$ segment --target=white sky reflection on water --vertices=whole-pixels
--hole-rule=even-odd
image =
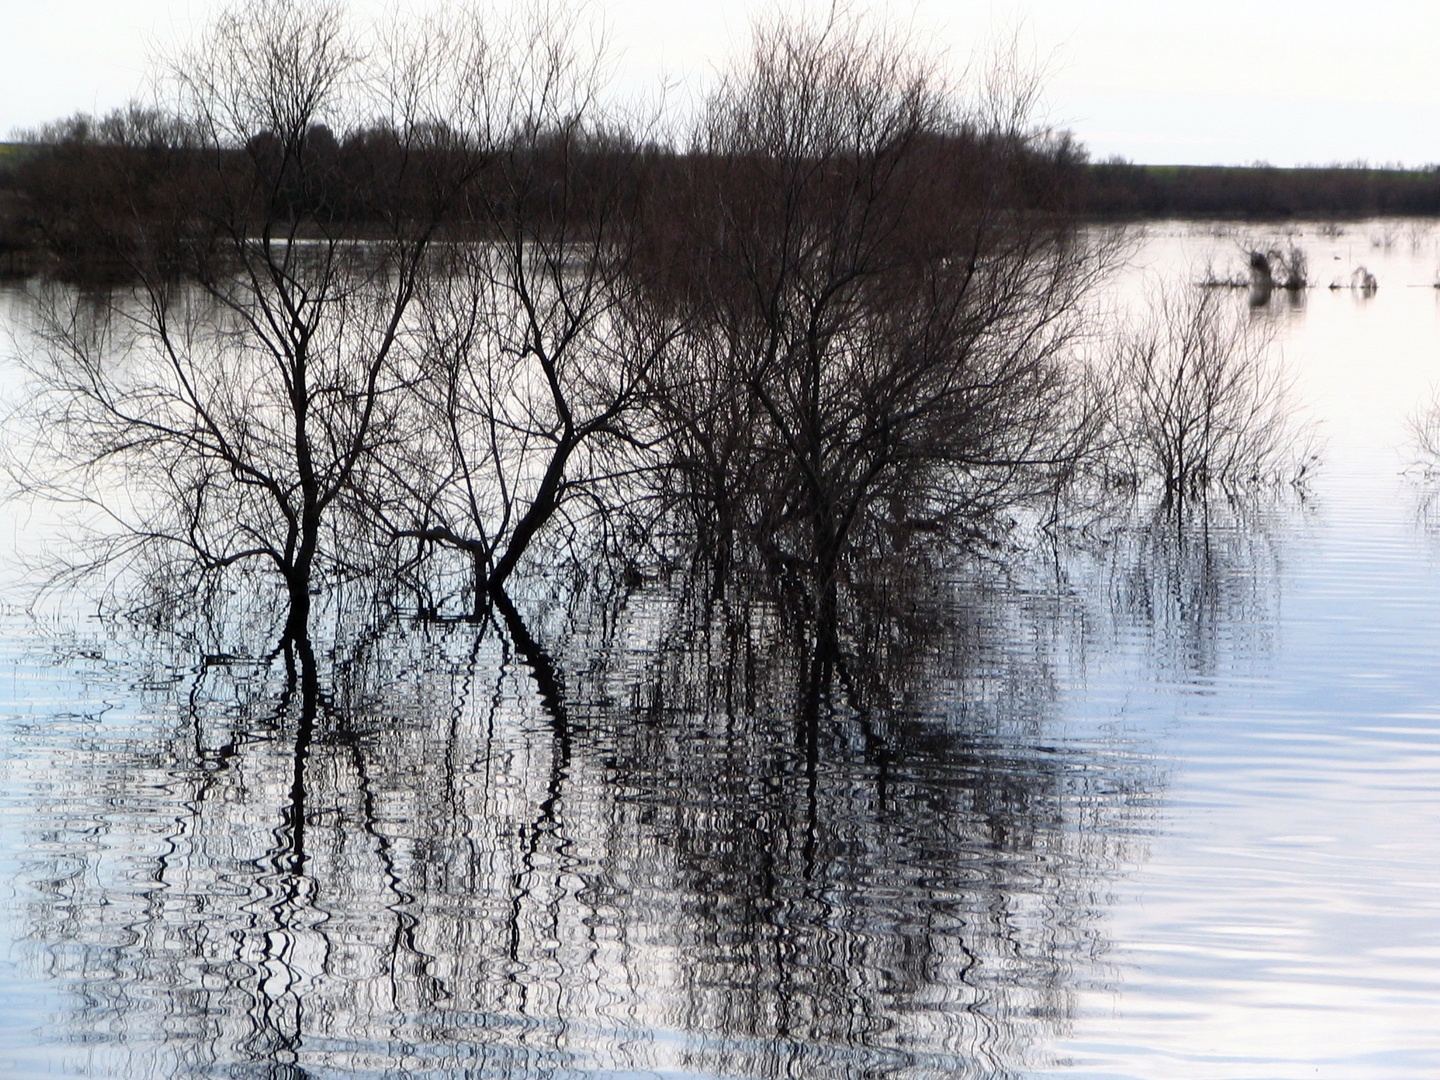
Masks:
[[[1118,885],[1109,927],[1120,988],[1087,999],[1072,1038],[1058,1049],[1065,1076],[1224,1080],[1433,1076],[1440,1073],[1440,535],[1426,532],[1419,514],[1423,489],[1398,475],[1406,459],[1405,421],[1427,400],[1440,372],[1435,230],[1382,222],[1347,225],[1340,236],[1324,236],[1311,226],[1293,239],[1308,251],[1312,276],[1323,285],[1363,262],[1379,276],[1381,289],[1368,300],[1347,290],[1313,289],[1283,322],[1280,344],[1329,443],[1310,511],[1285,527],[1276,639],[1252,670],[1236,670],[1180,702],[1155,688],[1156,750],[1172,763],[1162,826],[1138,872]],[[1158,227],[1136,262],[1199,267],[1212,255],[1222,265],[1260,230],[1213,238],[1198,226]],[[1106,686],[1092,694],[1143,695],[1143,689]]]

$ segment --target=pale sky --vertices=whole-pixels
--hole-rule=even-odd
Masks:
[[[1150,163],[1247,163],[1261,159],[1281,166],[1361,159],[1417,165],[1440,161],[1440,1],[1426,0],[1212,0],[1172,3],[1156,0],[854,0],[851,5],[913,28],[920,40],[943,50],[961,71],[979,46],[1018,32],[1025,57],[1046,73],[1045,120],[1074,131],[1096,159],[1115,154]],[[143,92],[152,54],[190,36],[222,0],[0,0],[0,135],[78,111],[104,112]],[[744,46],[752,14],[797,6],[801,0],[590,0],[587,11],[604,26],[621,88],[694,87]],[[357,8],[372,12],[386,6],[378,0],[353,0]]]

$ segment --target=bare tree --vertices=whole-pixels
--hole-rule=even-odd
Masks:
[[[929,61],[847,15],[813,28],[776,20],[759,28],[750,65],[721,83],[684,154],[648,149],[607,121],[596,103],[598,56],[574,48],[575,23],[548,8],[493,48],[479,17],[360,38],[335,6],[246,0],[176,70],[178,159],[191,180],[163,214],[140,217],[122,251],[133,286],[97,306],[62,293],[46,319],[48,348],[35,362],[47,391],[44,415],[94,503],[123,522],[120,546],[210,574],[259,564],[284,584],[287,639],[304,636],[318,572],[378,579],[398,569],[423,590],[462,565],[478,611],[541,541],[612,534],[646,475],[663,478],[644,491],[683,515],[724,558],[734,545],[801,576],[832,615],[837,583],[855,562],[926,536],[965,541],[990,531],[1014,505],[1053,493],[1070,478],[1094,431],[1065,358],[1087,287],[1106,266],[1106,248],[1078,229],[1070,210],[1077,151],[1069,141],[1025,126],[1030,84],[1001,78],[980,104],[963,105]],[[100,488],[113,467],[137,495],[127,502]]]
[[[337,5],[281,0],[247,0],[221,16],[205,41],[175,65],[176,106],[189,142],[181,150],[198,184],[178,249],[161,259],[141,246],[130,251],[130,285],[96,301],[62,293],[42,310],[45,347],[31,359],[43,390],[41,415],[62,459],[73,467],[71,492],[100,506],[123,526],[114,552],[141,552],[206,573],[259,563],[280,577],[286,596],[285,640],[305,638],[317,569],[342,567],[367,526],[350,499],[358,466],[378,445],[394,438],[393,424],[409,375],[404,366],[406,320],[437,228],[474,160],[445,121],[457,54],[426,34],[365,51]],[[360,210],[341,215],[335,203],[336,128],[382,133],[386,145]],[[117,477],[135,497],[116,498]]]
[[[1167,503],[1216,488],[1232,492],[1269,484],[1302,482],[1319,458],[1310,431],[1297,421],[1290,376],[1272,355],[1268,327],[1229,302],[1223,292],[1205,289],[1161,291],[1149,314],[1118,336],[1108,378],[1122,475],[1137,485],[1157,484]]]
[[[981,531],[1007,506],[1053,488],[1081,450],[1087,431],[1070,416],[1072,384],[1061,362],[1084,291],[1105,266],[1104,251],[1075,229],[1067,189],[1076,151],[1068,141],[1024,128],[1022,97],[965,108],[930,63],[900,42],[844,15],[816,27],[776,21],[758,27],[750,65],[725,79],[711,100],[678,180],[670,218],[654,237],[654,258],[668,269],[660,300],[683,314],[685,343],[655,375],[657,394],[675,437],[669,495],[710,520],[724,550],[729,536],[781,566],[801,567],[828,597],[845,565],[923,534],[966,537]]]
[[[502,82],[508,90],[486,122],[500,146],[486,180],[466,209],[464,242],[449,247],[420,292],[425,363],[411,398],[413,436],[378,459],[373,488],[393,535],[458,553],[469,563],[474,615],[506,584],[538,538],[597,525],[603,533],[625,500],[616,487],[644,464],[647,446],[636,425],[645,377],[671,337],[663,315],[643,303],[634,267],[635,227],[645,196],[646,173],[635,145],[606,131],[595,102],[596,57],[575,50],[573,22],[547,12],[513,32]]]

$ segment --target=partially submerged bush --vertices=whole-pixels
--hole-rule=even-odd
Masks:
[[[1217,272],[1213,264],[1208,263],[1198,283],[1206,288],[1247,288],[1251,290],[1252,302],[1257,305],[1264,304],[1275,289],[1293,292],[1299,292],[1310,287],[1307,255],[1304,249],[1295,244],[1292,239],[1282,246],[1252,247],[1241,244],[1241,251],[1245,259],[1244,268],[1227,273]]]
[[[1348,284],[1348,288],[1368,296],[1372,295],[1378,290],[1378,281],[1375,275],[1364,265],[1358,265],[1351,273]],[[1346,287],[1338,279],[1329,286],[1332,291],[1341,289]]]
[[[970,104],[954,96],[933,66],[854,20],[840,19],[818,27],[782,22],[760,27],[750,64],[725,80],[712,98],[668,204],[656,212],[654,295],[684,330],[652,378],[653,397],[673,447],[663,496],[691,513],[722,554],[733,547],[803,574],[827,592],[844,568],[925,534],[962,539],[984,529],[1017,502],[1048,496],[1067,475],[1085,440],[1084,424],[1073,423],[1071,368],[1063,362],[1078,326],[1079,302],[1107,262],[1103,240],[1077,230],[1067,187],[1075,150],[1066,140],[1031,131],[999,104],[1023,111],[1024,100]]]
[[[1410,457],[1409,468],[1411,472],[1418,472],[1426,478],[1432,478],[1440,474],[1440,390],[1436,390],[1429,402],[1419,408],[1408,420],[1409,445],[1406,450]]]
[[[1293,291],[1307,288],[1309,284],[1307,254],[1291,240],[1283,248],[1275,247],[1264,251],[1254,250],[1250,252],[1251,283],[1255,288],[1268,289],[1276,288]]]
[[[1318,458],[1306,427],[1297,423],[1290,377],[1272,355],[1269,331],[1213,290],[1163,291],[1148,314],[1120,335],[1106,372],[1112,399],[1117,475],[1138,487],[1158,485],[1167,502],[1217,489],[1233,492],[1269,485],[1302,483]]]

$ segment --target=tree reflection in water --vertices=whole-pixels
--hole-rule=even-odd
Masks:
[[[778,606],[684,581],[557,608],[497,609],[483,625],[401,625],[320,657],[301,644],[271,664],[219,660],[172,679],[125,664],[104,693],[132,685],[123,717],[94,715],[54,757],[29,869],[30,958],[69,995],[55,1054],[82,1071],[123,1076],[476,1076],[669,1071],[758,1076],[1017,1076],[1071,1020],[1077,988],[1098,975],[1108,883],[1127,861],[1157,784],[1144,756],[1066,740],[1051,655],[1075,618],[1060,604],[1045,614],[1012,587],[966,580],[878,590],[890,600],[882,618],[872,597],[853,599],[846,661],[825,663]]]
[[[1103,585],[1093,581],[1086,587],[1111,598],[1112,616],[1122,629],[1137,630],[1150,644],[1150,663],[1162,678],[1204,689],[1226,669],[1262,662],[1273,652],[1272,630],[1278,616],[1283,531],[1297,518],[1276,513],[1274,504],[1197,500],[1137,516],[1128,528],[1120,530],[1102,569]]]

